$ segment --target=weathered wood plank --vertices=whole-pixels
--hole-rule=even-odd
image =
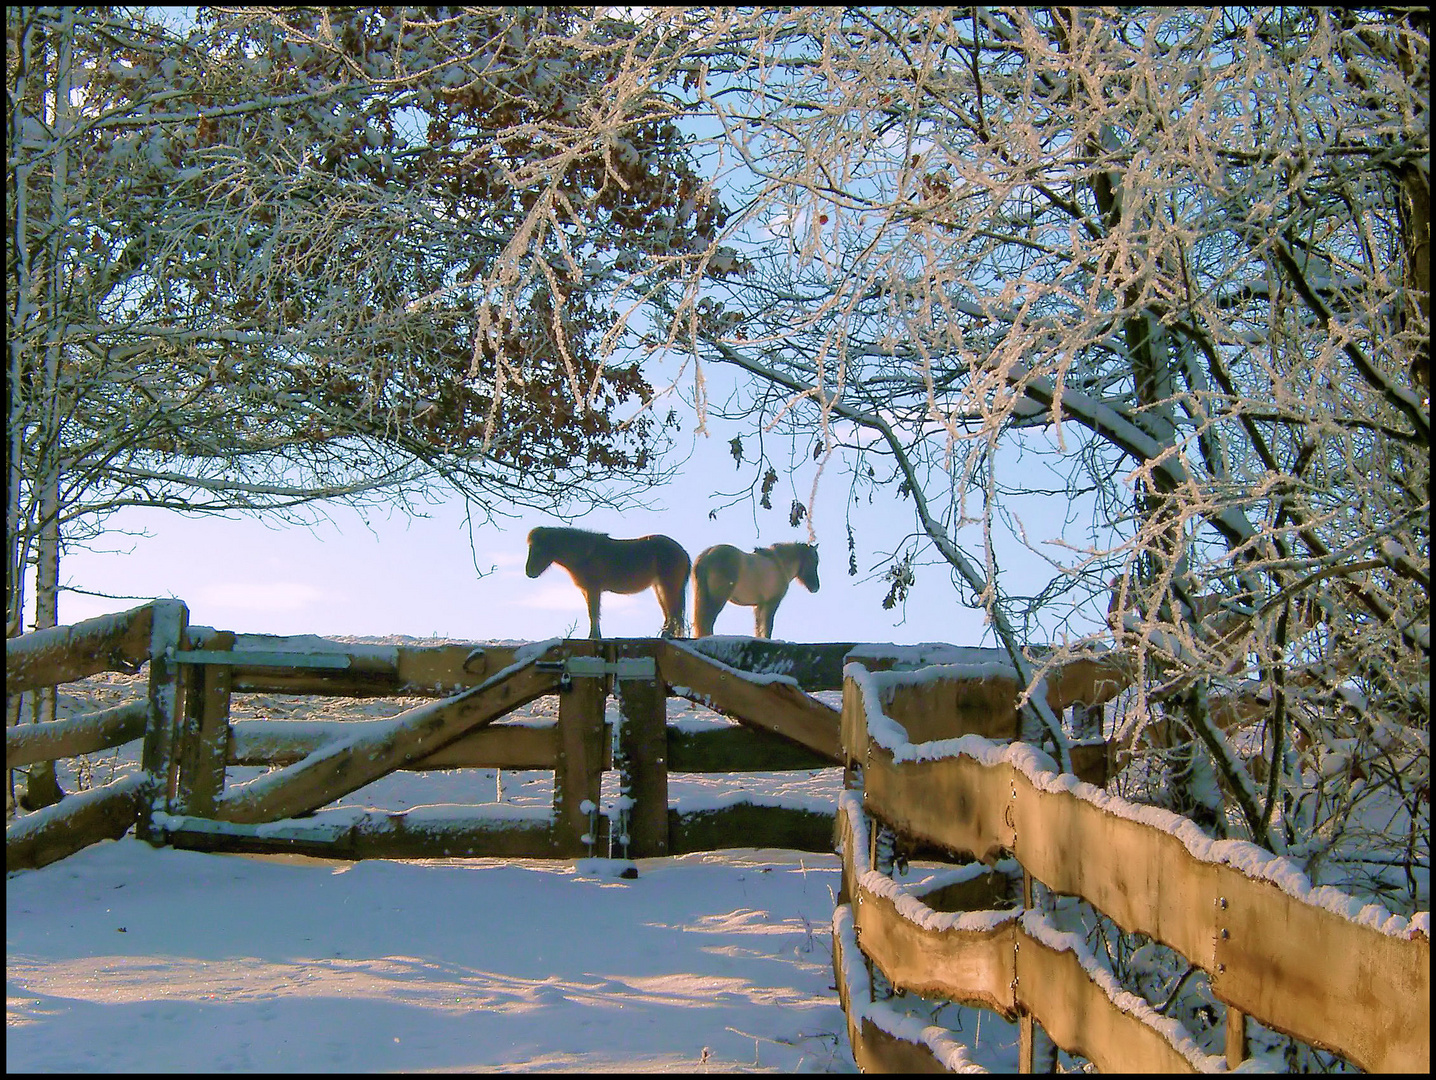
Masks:
[[[105,710],[48,723],[17,725],[6,729],[6,768],[11,769],[41,761],[53,760],[95,752],[141,738],[145,732],[148,705],[147,701],[135,701]]]
[[[103,787],[69,795],[60,802],[19,820],[6,831],[7,872],[48,865],[103,839],[119,839],[134,825],[142,807],[148,801],[151,778],[142,773],[135,773]]]
[[[959,854],[970,855],[991,865],[1002,851],[1012,851],[1017,832],[1006,819],[1016,769],[1009,765],[986,767],[968,756],[895,764],[891,753],[870,740],[868,757],[864,763],[864,807],[903,834]]]
[[[147,694],[149,710],[141,760],[143,770],[155,779],[149,805],[141,809],[136,827],[136,835],[142,840],[151,840],[151,819],[153,814],[171,812],[175,807],[179,770],[180,711],[183,706],[180,666],[169,657],[186,642],[188,611],[184,604],[175,600],[154,601],[148,653],[150,660]]]
[[[844,733],[864,738],[864,808],[905,834],[988,860],[1004,849],[1014,852],[1026,869],[1054,892],[1082,896],[1127,931],[1146,934],[1175,949],[1210,974],[1213,995],[1253,1018],[1372,1070],[1425,1070],[1429,1059],[1429,938],[1419,934],[1406,941],[1297,899],[1270,882],[1247,876],[1236,867],[1194,856],[1173,829],[1158,828],[1136,813],[1124,815],[1110,799],[1101,805],[1070,789],[1041,790],[1023,771],[1004,761],[985,765],[970,756],[895,763],[892,754],[867,737],[862,693],[852,684],[852,700],[845,696]]]
[[[564,856],[584,855],[591,851],[606,852],[608,820],[605,815],[585,812],[584,803],[599,806],[608,732],[605,720],[606,680],[601,678],[576,678],[559,696],[559,722],[554,735],[554,807],[553,854]],[[569,643],[570,656],[594,656],[599,654],[598,642],[576,642]]]
[[[535,725],[495,723],[462,736],[425,757],[404,763],[400,768],[406,771],[463,768],[494,768],[535,770],[556,768],[558,729],[556,724]],[[330,745],[363,735],[366,730],[380,730],[389,720],[305,721],[238,720],[231,723],[227,764],[249,766],[289,766]]]
[[[849,1037],[854,1053],[854,1061],[863,1073],[898,1074],[944,1074],[948,1071],[925,1045],[908,1041],[885,1031],[872,1020],[865,1016],[856,1022],[849,1018]]]
[[[924,905],[937,912],[946,913],[980,910],[1007,910],[1020,904],[1020,878],[1010,877],[999,869],[993,869],[964,881],[942,886],[918,896]]]
[[[671,726],[668,730],[668,767],[670,772],[711,773],[718,772],[750,772],[832,768],[835,764],[825,757],[760,728],[739,725],[685,733]]]
[[[285,693],[351,697],[396,696],[447,697],[483,683],[487,678],[511,665],[519,647],[495,645],[391,646],[380,648],[360,646],[319,638],[245,634],[236,651],[241,658],[246,651],[315,653],[348,658],[348,666],[342,670],[299,669],[239,663],[233,667],[233,692]]]
[[[664,641],[658,651],[659,674],[672,692],[728,715],[742,722],[762,728],[816,752],[835,764],[842,764],[838,711],[812,698],[790,682],[759,683],[710,659],[688,651],[687,646]]]
[[[986,678],[931,678],[915,683],[888,687],[884,695],[883,712],[903,726],[910,742],[916,743],[953,738],[967,734],[975,734],[997,741],[1010,741],[1016,738],[1019,730],[1019,716],[1016,704],[1020,689],[1016,678],[990,676]]]
[[[1120,1005],[1091,976],[1074,952],[1049,945],[1043,938],[1029,933],[1019,911],[1009,912],[994,926],[988,913],[978,913],[979,924],[968,930],[913,897],[904,897],[902,909],[889,890],[868,887],[873,878],[855,841],[847,813],[839,813],[844,871],[854,883],[854,922],[863,951],[896,987],[914,993],[969,1003],[1000,1012],[1009,1019],[1034,1016],[1058,1046],[1091,1059],[1102,1071],[1143,1072],[1195,1071],[1195,1066],[1155,1023],[1173,1026],[1148,1009],[1143,1019],[1141,1001],[1134,997]]]
[[[1055,1044],[1069,1053],[1081,1055],[1095,1064],[1099,1071],[1134,1074],[1198,1072],[1198,1068],[1153,1022],[1169,1024],[1178,1037],[1187,1035],[1178,1023],[1159,1017],[1133,994],[1124,1009],[1094,982],[1073,951],[1053,949],[1047,942],[1029,934],[1020,923],[1014,923],[1016,942],[1016,995],[1020,1006],[1039,1023]],[[1141,1009],[1146,1019],[1133,1009]]]
[[[894,985],[910,991],[975,1004],[997,1011],[1011,1020],[1017,1013],[1013,987],[1014,963],[1014,920],[1009,918],[985,930],[932,932],[918,926],[901,915],[893,899],[875,892],[864,884],[863,873],[867,868],[866,854],[858,852],[849,816],[840,808],[837,819],[841,855],[853,902],[854,922],[864,954],[873,960]],[[908,901],[924,909],[919,901]]]
[[[852,643],[806,643],[738,636],[715,635],[685,641],[684,646],[733,668],[754,674],[778,674],[790,676],[806,691],[841,689],[843,682],[843,667],[847,653],[854,647]]]
[[[629,858],[659,857],[669,855],[669,836],[666,692],[663,683],[656,676],[653,680],[628,678],[615,679],[613,692],[619,707],[619,755],[615,763],[620,773],[620,786],[633,801],[629,815]],[[638,641],[619,641],[608,646],[616,659],[654,657],[658,643]]]
[[[1218,867],[1213,942],[1215,969],[1210,983],[1213,996],[1265,1025],[1340,1054],[1368,1072],[1430,1072],[1430,940],[1428,936],[1396,937],[1298,900],[1268,882],[1251,881],[1233,867]]]
[[[186,686],[178,807],[185,812],[205,816],[213,815],[216,801],[224,786],[228,747],[231,669],[224,665],[187,665],[188,680]],[[234,645],[235,633],[221,631],[207,636],[206,649],[227,652]]]
[[[11,695],[75,680],[104,671],[133,671],[150,657],[151,624],[154,602],[124,612],[83,621],[69,626],[55,626],[6,640],[6,693]]]
[[[774,848],[827,853],[833,852],[833,815],[800,808],[737,803],[723,808],[681,812],[675,809],[668,810],[669,854],[675,855],[737,847],[748,848]]]
[[[263,822],[311,811],[411,762],[426,757],[459,737],[557,688],[558,673],[536,669],[537,656],[499,672],[485,683],[452,698],[419,706],[387,722],[387,730],[375,731],[317,751],[304,760],[225,795],[216,806],[217,819],[242,823]],[[559,651],[557,645],[543,655]]]
[[[355,860],[371,858],[402,859],[433,858],[543,858],[553,855],[552,825],[548,822],[532,822],[474,816],[469,818],[419,819],[415,815],[374,812],[342,825],[317,824],[305,819],[246,825],[187,817],[170,817],[164,831],[173,847],[211,852],[304,854],[314,857]]]
[[[873,1073],[942,1073],[948,1071],[925,1043],[915,1042],[887,1033],[865,1014],[874,1008],[867,1000],[870,990],[865,978],[851,983],[846,972],[861,969],[861,958],[855,943],[839,925],[840,918],[850,918],[850,907],[841,906],[835,915],[832,937],[834,977],[840,1004],[845,1014],[850,1045],[855,1061],[861,1071]]]

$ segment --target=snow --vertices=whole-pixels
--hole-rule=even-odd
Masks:
[[[12,877],[7,886],[7,1071],[380,1071],[457,1069],[695,1071],[706,1047],[714,1071],[852,1071],[841,1012],[829,987],[831,966],[825,933],[837,876],[835,858],[786,852],[741,852],[639,861],[637,879],[616,879],[587,861],[463,860],[337,864],[298,858],[248,858],[159,849],[129,839],[97,845],[50,867]]]

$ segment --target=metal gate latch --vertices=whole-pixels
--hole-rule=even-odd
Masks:
[[[535,661],[534,668],[541,671],[561,671],[560,691],[571,688],[573,678],[599,678],[612,675],[621,680],[654,680],[657,676],[656,660],[651,656],[619,658],[615,661],[608,661],[601,657],[589,656],[570,656],[560,661]]]

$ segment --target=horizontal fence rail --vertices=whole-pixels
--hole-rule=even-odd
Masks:
[[[8,639],[6,643],[6,694],[16,694],[75,680],[106,671],[134,672],[150,658],[155,610],[166,602],[153,602],[124,612],[83,621],[72,625],[51,627]]]
[[[933,697],[941,671],[875,674],[855,662],[847,668],[842,725],[845,757],[862,767],[862,809],[906,838],[991,861],[1004,851],[1012,853],[1030,875],[1054,892],[1083,898],[1127,931],[1145,934],[1175,949],[1209,975],[1212,995],[1238,1012],[1373,1071],[1427,1071],[1429,1064],[1429,931],[1424,920],[1409,922],[1373,904],[1365,908],[1332,889],[1313,890],[1292,865],[1246,842],[1209,840],[1194,824],[1164,810],[1132,804],[1055,770],[1049,757],[1024,744],[1001,745],[975,734],[914,741],[893,714],[910,716]],[[1053,992],[1043,1001],[1032,981],[1012,971],[1023,996],[1001,997],[1008,971],[993,966],[1009,947],[1026,962],[1056,940],[1031,911],[1002,931],[990,930],[948,948],[928,917],[906,912],[864,873],[855,882],[860,909],[854,920],[865,947],[894,949],[895,982],[983,1003],[1005,1013],[1035,1013],[1058,1045],[1103,1063],[1107,1044],[1131,1048],[1136,1057],[1119,1059],[1123,1069],[1200,1064],[1180,1042],[1132,1033],[1133,1002],[1104,991],[1122,1020],[1089,988],[1103,979],[1079,960],[1060,976],[1049,957],[1034,982]],[[991,693],[993,688],[970,687],[953,695]],[[993,941],[1025,935],[1038,944]],[[914,688],[912,700],[903,701],[905,679]],[[1084,1017],[1081,1027],[1067,1023],[1070,1015]]]
[[[940,913],[926,906],[869,866],[860,795],[846,794],[838,816],[845,871],[851,876],[852,920],[863,951],[898,989],[981,1005],[1014,1020],[1024,1013],[1036,1016],[1057,1044],[1092,1061],[1101,1071],[1144,1072],[1213,1071],[1222,1061],[1204,1053],[1175,1021],[1164,1018],[1139,997],[1120,988],[1076,935],[1064,934],[1034,910],[980,911],[962,914]]]

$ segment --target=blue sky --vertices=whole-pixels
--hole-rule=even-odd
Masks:
[[[474,524],[472,550],[462,502],[456,499],[421,518],[337,506],[311,528],[246,517],[188,517],[170,512],[130,510],[110,518],[111,533],[64,558],[64,584],[122,599],[62,592],[59,619],[67,623],[127,608],[152,597],[176,597],[187,603],[192,623],[245,633],[444,636],[468,640],[528,640],[588,634],[583,598],[564,571],[554,566],[534,581],[525,577],[526,534],[534,525],[563,523],[552,515],[530,511],[492,525]],[[852,509],[859,575],[849,577],[845,507],[850,481],[835,454],[822,476],[813,512],[823,587],[813,595],[795,582],[777,613],[774,637],[800,641],[946,642],[963,645],[986,644],[982,613],[963,604],[946,565],[918,564],[917,583],[904,606],[883,610],[888,584],[871,572],[882,553],[898,549],[915,528],[911,504],[889,488]],[[752,481],[757,440],[739,425],[710,418],[710,435],[694,437],[691,410],[678,449],[693,451],[674,482],[652,489],[649,511],[596,511],[572,523],[623,537],[665,532],[695,556],[711,543],[730,543],[745,549],[780,541],[807,541],[807,521],[790,527],[788,509],[794,497],[807,502],[813,469],[774,488],[771,511],[715,493],[739,491]],[[602,622],[604,636],[653,636],[663,621],[656,597],[648,590],[631,596],[604,594]],[[1029,535],[1044,539],[1061,533],[1069,502],[1054,497],[1026,507]],[[1047,579],[1049,569],[1014,544],[998,557],[1006,578],[1018,583],[1025,567]],[[752,609],[729,605],[717,618],[717,634],[752,634]],[[780,436],[767,434],[764,447],[780,473],[787,458]],[[747,460],[740,470],[731,456],[729,439],[743,433]],[[970,552],[980,555],[980,533],[974,526],[961,537]]]
[[[260,522],[252,517],[193,518],[162,511],[126,511],[109,519],[113,530],[148,530],[150,537],[112,533],[64,560],[61,577],[70,586],[120,596],[175,596],[189,605],[191,622],[241,632],[285,634],[435,634],[473,640],[587,636],[587,616],[582,597],[565,572],[555,566],[533,581],[523,575],[528,528],[562,521],[534,511],[496,525],[474,525],[472,552],[461,501],[455,500],[422,519],[335,507],[313,528]],[[848,484],[834,463],[824,475],[815,509],[822,587],[815,595],[795,583],[776,616],[774,636],[790,640],[976,643],[982,634],[982,615],[961,606],[943,567],[926,567],[905,609],[882,610],[887,582],[868,578],[875,546],[894,545],[911,529],[911,505],[883,499],[854,510],[860,576],[848,577],[844,505]],[[778,541],[807,540],[807,522],[790,528],[788,510],[793,494],[784,480],[775,488],[772,511],[741,503],[707,516],[730,501],[711,494],[747,486],[754,466],[738,469],[727,446],[733,432],[696,438],[692,456],[676,482],[653,489],[650,511],[597,511],[573,523],[624,537],[662,532],[681,542],[693,558],[710,543],[731,543],[745,549]],[[650,590],[631,596],[604,594],[602,625],[605,636],[652,636],[662,624],[657,598]],[[62,593],[60,621],[68,623],[142,602]],[[717,633],[750,634],[753,609],[730,606],[718,618]]]

